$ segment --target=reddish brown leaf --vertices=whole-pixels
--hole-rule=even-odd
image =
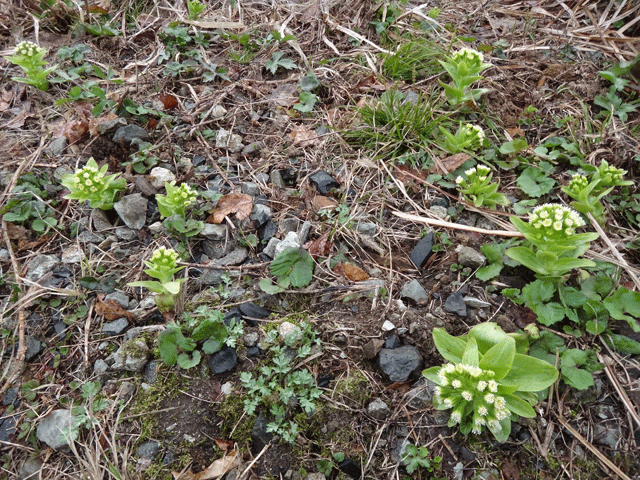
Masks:
[[[166,110],[172,110],[178,107],[178,102],[176,98],[172,95],[170,94],[163,94],[159,95],[159,100],[163,103],[165,111]]]
[[[89,8],[89,12],[91,13],[104,15],[108,15],[109,13],[107,10],[97,5],[90,5]]]
[[[249,216],[253,207],[252,198],[248,194],[234,193],[230,193],[220,198],[217,205],[218,209],[210,216],[210,222],[220,224],[228,214],[229,215],[235,213],[237,219],[240,221]]]
[[[386,389],[391,390],[396,390],[402,393],[404,393],[408,391],[410,387],[410,382],[396,382],[386,387]]]
[[[318,142],[318,137],[316,133],[303,124],[293,128],[293,130],[289,133],[289,137],[295,142],[293,143],[302,147],[308,147],[313,145]]]
[[[334,209],[339,203],[335,200],[325,196],[317,195],[312,201],[312,207],[314,212],[318,213],[322,210],[330,211]]]
[[[510,127],[512,128],[507,128],[507,131],[510,136],[515,138],[516,137],[523,137],[525,136],[525,132],[519,127]]]
[[[48,235],[44,235],[40,237],[33,241],[19,240],[18,243],[18,250],[19,252],[27,250],[33,250],[40,246],[52,237]]]
[[[29,230],[22,226],[8,222],[7,221],[6,226],[7,226],[6,233],[11,240],[20,240],[25,241],[29,239],[29,233],[28,235]]]
[[[304,247],[312,257],[312,258],[316,259],[318,257],[324,257],[328,255],[330,251],[331,246],[331,242],[329,240],[329,236],[330,232],[328,231],[321,236],[317,239],[312,241],[307,242]]]
[[[131,319],[130,312],[125,311],[119,303],[115,300],[103,300],[105,294],[97,294],[97,300],[95,306],[95,311],[97,315],[104,316],[104,318],[110,321],[116,320],[123,317],[128,317],[126,318]]]
[[[372,91],[370,90],[379,91],[385,91],[387,86],[377,81],[373,75],[369,75],[369,76],[360,81],[357,85],[357,89],[361,91]]]
[[[153,130],[157,127],[158,123],[157,119],[153,118],[149,118],[147,123],[147,127],[151,130]]]
[[[216,444],[221,450],[225,452],[229,451],[233,449],[234,443],[232,440],[228,440],[216,438],[214,440]]]
[[[189,471],[187,472],[181,472],[173,471],[172,474],[175,480],[209,480],[218,479],[225,475],[226,473],[240,465],[240,459],[237,451],[232,451],[228,455],[214,461],[211,465],[201,472],[195,473]]]
[[[394,167],[394,173],[399,181],[406,185],[415,182],[416,177],[420,179],[425,180],[427,175],[425,170],[411,169],[404,165],[398,165]]]
[[[333,271],[336,275],[340,276],[344,276],[344,272],[343,265],[342,263],[338,263],[333,269]]]
[[[501,470],[505,480],[520,480],[520,468],[514,463],[509,461],[505,461],[502,465]]]
[[[369,275],[363,270],[357,266],[350,263],[344,263],[343,266],[345,277],[352,281],[363,281],[368,279]]]
[[[440,173],[444,174],[451,173],[459,167],[465,162],[471,158],[470,155],[463,152],[442,159],[438,159],[436,156],[434,165],[431,167],[429,173]]]

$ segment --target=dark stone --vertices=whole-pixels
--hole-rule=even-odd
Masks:
[[[16,433],[16,419],[12,416],[8,416],[4,417],[0,417],[0,442],[12,442],[14,441],[13,437]]]
[[[136,457],[141,458],[154,459],[159,451],[160,446],[159,442],[153,441],[147,441],[142,444],[136,449]]]
[[[246,349],[246,353],[247,357],[253,358],[257,358],[260,357],[261,353],[259,347],[255,346],[251,346],[253,347],[247,347]]]
[[[14,387],[7,389],[3,397],[2,401],[2,405],[7,406],[12,405],[19,406],[19,402],[18,395],[19,391],[17,387]]]
[[[316,187],[318,191],[321,195],[327,195],[329,191],[333,188],[337,188],[341,185],[339,182],[326,172],[322,171],[319,171],[308,178]]]
[[[245,146],[242,151],[242,155],[254,155],[259,153],[264,147],[264,143],[260,141],[258,141]]]
[[[236,349],[229,347],[223,347],[223,349],[212,355],[208,363],[210,368],[214,374],[220,374],[228,372],[234,369],[237,364],[237,358]]]
[[[463,299],[463,294],[460,292],[456,292],[448,296],[444,305],[444,310],[449,311],[447,312],[455,313],[463,317],[467,315],[466,304]]]
[[[147,207],[147,220],[148,224],[152,224],[156,222],[161,220],[161,216],[159,212],[157,207],[157,203],[154,198],[148,202]]]
[[[228,326],[230,325],[232,320],[238,322],[242,321],[242,317],[243,315],[239,308],[237,307],[225,313],[223,320],[224,324]]]
[[[267,207],[264,206],[260,207],[254,207],[250,217],[254,222],[255,228],[261,228],[271,220],[269,215],[270,209]],[[260,238],[265,238],[260,235],[259,234]]]
[[[476,460],[476,456],[474,453],[464,446],[461,446],[460,451],[460,455],[463,460],[468,463],[472,462]]]
[[[56,335],[60,335],[66,330],[67,326],[64,322],[61,321],[54,324],[54,332]]]
[[[446,208],[448,208],[450,204],[449,203],[448,199],[445,197],[435,197],[431,202],[431,206],[440,206]]]
[[[401,343],[397,335],[393,334],[388,338],[386,340],[384,346],[384,348],[389,349],[393,349],[397,348],[401,346]]]
[[[263,412],[260,412],[255,422],[252,432],[251,436],[252,440],[252,450],[256,452],[260,452],[274,437],[273,433],[267,432],[267,425],[270,421],[264,414]]]
[[[414,248],[410,254],[410,258],[413,264],[419,269],[423,268],[432,254],[433,244],[433,238],[434,234],[433,231],[430,231],[422,238]]]
[[[392,383],[399,382],[404,382],[411,378],[417,378],[420,374],[423,360],[417,349],[412,346],[407,345],[393,349],[389,349],[383,348],[378,355],[378,364],[386,378]]]
[[[42,344],[38,339],[33,337],[29,335],[25,335],[25,341],[26,347],[25,360],[30,361],[40,353],[42,349]]]
[[[162,466],[166,466],[174,462],[175,458],[175,454],[173,451],[169,450],[164,454],[162,461]]]
[[[267,240],[267,241],[271,238],[277,233],[278,227],[270,218],[259,228],[258,235],[261,240]]]
[[[297,172],[296,170],[292,168],[287,168],[289,169],[281,170],[280,172],[282,179],[288,187],[289,186],[293,186],[296,184],[297,180]]]
[[[135,138],[145,141],[151,140],[151,137],[147,131],[143,128],[133,124],[125,127],[121,127],[116,130],[113,137],[113,141],[118,144],[122,143],[126,146],[130,146],[132,142]]]
[[[192,159],[192,163],[194,167],[196,167],[207,164],[206,163],[206,157],[198,154],[199,155],[195,155]]]
[[[260,323],[252,319],[264,319],[269,317],[271,313],[270,311],[252,302],[247,302],[238,306],[238,308],[242,314],[243,318],[246,320],[249,326],[258,326]]]
[[[349,458],[346,458],[338,464],[339,469],[344,473],[348,475],[354,479],[360,479],[362,476],[362,471],[360,467],[354,461]]]
[[[147,383],[152,384],[156,382],[157,378],[157,374],[161,363],[157,360],[152,360],[146,364],[143,370],[143,377]]]
[[[320,388],[327,388],[331,380],[333,380],[333,376],[328,374],[326,374],[319,377],[318,376],[317,385]]]

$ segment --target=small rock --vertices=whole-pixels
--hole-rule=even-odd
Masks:
[[[463,317],[467,315],[466,305],[464,301],[462,293],[458,292],[455,292],[448,297],[445,302],[444,306],[444,310],[452,313],[456,313]]]
[[[128,381],[124,381],[120,386],[117,392],[117,398],[125,400],[125,402],[132,398],[136,391],[136,385],[132,382]]]
[[[316,187],[318,191],[321,195],[327,195],[332,188],[337,188],[341,185],[338,181],[326,172],[320,171],[308,177],[309,179]]]
[[[18,398],[18,393],[19,391],[17,387],[13,387],[8,389],[7,389],[2,399],[2,405],[4,406],[8,406],[14,404]],[[14,405],[17,406],[19,405]]]
[[[128,295],[121,291],[117,290],[104,296],[105,301],[109,300],[113,300],[117,301],[120,306],[125,310],[129,308],[130,299]]]
[[[143,338],[134,338],[124,342],[120,349],[112,355],[114,362],[110,369],[119,371],[121,370],[136,372],[141,372],[145,365],[147,364],[150,353],[147,345]]]
[[[418,281],[416,278],[404,284],[400,292],[400,297],[403,299],[408,299],[419,305],[427,303],[429,299],[429,297],[426,291]]]
[[[137,193],[136,194],[128,195],[124,197],[119,201],[114,204],[114,208],[127,227],[135,230],[139,230],[144,226],[146,219],[147,206],[148,202],[141,194]]]
[[[225,114],[226,116],[227,110],[221,105],[215,105],[211,110],[211,114],[210,114],[213,119],[218,119],[224,117]]]
[[[391,322],[389,320],[385,320],[381,328],[383,332],[387,332],[391,331],[395,329],[395,325]]]
[[[247,248],[243,247],[238,247],[225,256],[219,259],[212,260],[211,265],[215,267],[221,267],[233,265],[240,265],[246,260],[248,256],[248,252]]]
[[[36,282],[42,278],[46,274],[54,270],[60,263],[60,261],[58,257],[54,255],[38,255],[27,263],[27,268],[26,266],[27,273],[24,278],[29,282]]]
[[[362,471],[360,467],[351,459],[347,457],[338,464],[338,466],[341,471],[355,480],[362,478]]]
[[[223,347],[223,349],[212,355],[208,363],[209,366],[213,374],[222,374],[233,370],[237,364],[237,358],[236,349],[229,347]]]
[[[275,251],[277,246],[281,241],[280,239],[273,237],[268,241],[268,242],[266,247],[264,248],[263,253],[273,259],[276,255]]]
[[[131,229],[126,227],[117,227],[115,230],[115,234],[117,238],[126,241],[130,241],[137,237],[137,233]]]
[[[422,365],[422,358],[418,351],[414,346],[406,345],[395,349],[382,349],[378,356],[378,364],[386,378],[392,383],[399,382],[404,382],[413,377],[417,377],[420,373]]]
[[[270,172],[270,181],[278,188],[282,188],[282,189],[286,188],[286,184],[284,180],[280,171],[275,169]]]
[[[152,360],[145,365],[143,372],[143,377],[147,383],[152,384],[156,383],[158,371],[160,367],[160,362],[157,360]]]
[[[300,228],[298,234],[301,246],[302,245],[306,243],[309,233],[311,229],[312,225],[310,221],[305,221]]]
[[[326,476],[323,473],[317,472],[313,473],[309,473],[305,478],[305,480],[326,480]]]
[[[375,358],[384,346],[384,341],[380,339],[373,339],[368,342],[362,347],[363,353],[368,360],[371,360]]]
[[[219,129],[216,135],[216,148],[220,148],[228,150],[230,152],[239,152],[243,147],[242,142],[242,138],[240,135],[232,133],[230,131],[223,129]]]
[[[278,326],[278,330],[281,337],[284,339],[289,335],[295,332],[297,326],[289,322],[285,321]]]
[[[102,333],[110,336],[119,335],[128,327],[129,323],[126,317],[123,317],[111,322],[104,323],[102,329]]]
[[[163,233],[165,232],[165,228],[162,222],[158,221],[153,223],[148,227],[148,228],[151,234],[155,234],[154,235]]]
[[[69,449],[70,442],[68,434],[73,427],[75,422],[75,418],[69,410],[62,409],[58,409],[52,411],[45,417],[40,420],[37,429],[37,438],[53,449],[58,450],[65,450]]]
[[[410,255],[410,259],[417,269],[423,268],[432,254],[433,244],[433,231],[430,231],[419,241],[412,251]]]
[[[274,435],[273,433],[267,432],[267,426],[270,422],[269,417],[268,419],[261,410],[256,420],[254,426],[252,430],[251,437],[253,448],[259,452],[273,439]]]
[[[227,226],[222,224],[217,224],[205,223],[203,228],[198,235],[212,241],[222,241],[226,239],[227,231]]]
[[[101,359],[97,359],[94,363],[94,364],[93,368],[94,374],[99,376],[105,373],[109,369],[109,365],[103,360]]]
[[[4,414],[0,416],[0,442],[11,442],[17,431],[16,428],[16,419],[13,415],[6,414],[6,417]]]
[[[43,466],[43,462],[38,458],[33,458],[33,457],[26,460],[20,468],[18,474],[18,480],[38,480],[40,472]]]
[[[67,146],[68,142],[66,136],[62,136],[57,138],[50,142],[50,144],[46,147],[45,151],[49,157],[56,157],[62,155]]]
[[[448,213],[447,208],[441,206],[433,205],[429,208],[429,211],[437,217],[441,219],[445,219],[449,216]]]
[[[437,206],[444,207],[445,209],[449,207],[449,202],[447,198],[445,197],[435,197],[431,202],[431,206]]]
[[[485,264],[486,258],[483,254],[470,247],[463,246],[458,249],[458,263],[465,267],[469,267],[475,270]]]
[[[264,143],[260,141],[256,142],[253,142],[245,146],[242,151],[242,155],[254,155],[260,153],[260,152],[264,147]]]
[[[166,168],[160,167],[154,167],[149,174],[148,178],[153,186],[158,189],[161,189],[165,187],[165,183],[170,183],[176,181],[176,177],[174,173],[170,170]]]
[[[139,459],[141,457],[143,458],[154,459],[159,452],[160,446],[159,442],[155,441],[146,441],[139,446],[136,450],[136,455]]]
[[[113,131],[120,127],[126,126],[127,124],[126,119],[119,117],[112,120],[102,122],[98,123],[97,128],[96,126],[97,131],[100,135],[104,135]]]
[[[291,232],[297,232],[299,224],[299,220],[295,218],[285,218],[279,222],[279,229],[285,236]]]
[[[252,302],[246,302],[239,305],[238,308],[244,318],[245,316],[247,321],[250,326],[257,326],[257,322],[253,319],[263,319],[267,318],[271,315],[270,311]]]
[[[278,243],[278,244],[275,248],[275,256],[274,258],[284,251],[291,248],[296,249],[301,247],[300,240],[297,233],[292,231],[288,233],[282,241]]]
[[[385,340],[384,348],[388,349],[392,349],[397,348],[401,346],[401,343],[397,335],[393,334],[390,337]]]
[[[371,402],[367,407],[367,411],[369,415],[378,420],[385,420],[388,416],[390,412],[389,406],[382,400],[378,398]]]
[[[240,186],[241,192],[247,195],[254,197],[260,194],[260,190],[258,185],[256,183],[252,182],[242,182]]]
[[[256,223],[259,228],[266,224],[270,219],[271,213],[271,208],[266,205],[258,203],[255,203],[253,206],[252,211],[250,215],[250,219]],[[265,238],[262,235],[261,238]]]
[[[491,306],[491,304],[489,303],[473,297],[467,296],[466,295],[463,299],[464,303],[468,306],[474,308],[487,308]]]
[[[24,339],[26,347],[25,358],[26,361],[29,361],[36,357],[42,350],[42,343],[36,338],[30,335],[25,335]]]
[[[83,250],[78,244],[70,246],[64,250],[61,256],[61,262],[68,264],[74,264],[82,262],[86,258]]]
[[[453,468],[454,480],[462,480],[463,478],[464,467],[462,463],[460,462],[459,462],[455,464]],[[500,477],[495,477],[498,478]]]
[[[437,385],[432,381],[422,376],[414,385],[412,389],[406,394],[406,403],[408,407],[416,410],[420,410],[432,405],[435,389]]]
[[[105,236],[93,232],[87,231],[83,231],[77,235],[76,240],[82,243],[88,243],[99,244],[105,241]]]
[[[118,128],[114,134],[113,138],[113,142],[119,144],[123,144],[129,147],[134,139],[138,139],[143,141],[147,141],[151,140],[151,137],[147,131],[143,128],[133,124]]]
[[[363,235],[369,236],[373,236],[377,233],[378,225],[374,223],[368,222],[360,222],[355,225],[356,231]]]
[[[243,338],[244,345],[247,347],[251,347],[256,346],[259,340],[259,334],[255,332],[252,332],[245,334]]]

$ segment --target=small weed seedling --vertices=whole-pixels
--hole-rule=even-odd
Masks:
[[[611,67],[607,70],[598,72],[600,76],[612,83],[606,95],[599,95],[594,98],[594,103],[604,109],[598,116],[610,119],[615,115],[623,122],[627,121],[629,113],[635,112],[638,106],[638,101],[627,103],[620,96],[630,81],[621,77],[627,73],[631,67],[631,62],[624,62],[626,63]]]
[[[259,408],[271,417],[271,421],[267,425],[267,431],[276,434],[284,441],[288,443],[293,443],[297,437],[299,426],[294,420],[294,412],[298,406],[307,414],[313,413],[316,409],[316,401],[320,396],[322,391],[316,387],[313,375],[307,370],[294,370],[294,361],[299,361],[311,355],[313,346],[319,344],[316,332],[304,325],[285,337],[285,346],[275,346],[271,348],[273,355],[270,362],[261,366],[255,375],[249,372],[241,373],[240,378],[242,385],[246,390],[245,411],[248,415],[254,415]],[[274,330],[274,335],[267,340],[274,341],[278,333]]]
[[[288,70],[293,69],[298,67],[292,60],[283,58],[284,52],[274,52],[272,55],[272,59],[265,62],[265,68],[273,74],[281,67]]]
[[[451,410],[449,428],[459,423],[461,434],[480,434],[486,427],[500,443],[506,441],[511,430],[512,414],[527,418],[536,417],[532,405],[538,402],[535,393],[545,389],[555,382],[559,373],[550,363],[525,355],[527,347],[526,337],[506,334],[496,323],[486,322],[472,328],[466,336],[454,337],[441,328],[433,329],[433,338],[437,349],[449,363],[441,367],[431,367],[422,374],[437,384],[434,397],[434,404],[438,410]]]
[[[148,268],[145,271],[149,276],[157,279],[157,281],[140,281],[128,283],[128,286],[137,287],[143,287],[156,294],[155,300],[156,304],[161,311],[173,311],[175,307],[175,301],[182,288],[182,284],[187,280],[185,278],[174,279],[174,274],[185,268],[177,266],[178,255],[174,250],[161,247],[154,251],[150,260],[144,262]]]
[[[57,221],[55,217],[55,213],[49,206],[47,201],[48,194],[44,187],[49,182],[45,179],[40,179],[31,173],[20,175],[17,186],[12,190],[10,198],[4,207],[0,210],[0,214],[5,221],[18,224],[27,225],[36,232],[40,234],[46,233],[49,229],[57,227]]]
[[[468,101],[477,101],[483,94],[488,92],[489,90],[485,88],[470,89],[469,87],[475,82],[483,79],[480,73],[492,65],[484,62],[483,54],[474,50],[466,48],[462,48],[444,60],[439,61],[452,79],[452,85],[440,81],[441,86],[445,89],[446,96],[448,101],[452,106],[456,106]]]
[[[199,19],[201,13],[205,10],[206,6],[198,0],[187,0],[188,19],[194,21]]]
[[[90,207],[104,210],[110,210],[113,206],[117,194],[125,188],[126,184],[126,180],[118,177],[121,174],[105,175],[109,166],[105,165],[99,169],[97,164],[93,158],[90,158],[85,167],[72,174],[67,174],[62,177],[61,184],[72,192],[64,197],[68,199],[78,200],[82,202],[89,201]]]
[[[427,448],[423,446],[419,447],[412,444],[408,444],[405,449],[405,452],[402,460],[408,473],[412,474],[421,468],[431,473],[435,469],[439,469],[442,458],[440,456],[431,459]]]
[[[189,369],[199,364],[201,360],[201,351],[197,349],[199,345],[203,353],[211,355],[219,351],[225,346],[235,347],[237,341],[243,334],[242,322],[231,321],[230,325],[225,325],[223,315],[220,311],[212,310],[208,307],[202,306],[197,308],[193,314],[185,313],[183,325],[175,322],[169,322],[165,330],[159,335],[158,344],[160,357],[166,365],[171,366],[177,364],[184,369]]]
[[[31,85],[41,90],[46,91],[49,85],[46,77],[55,70],[56,66],[45,68],[43,67],[48,64],[43,60],[47,53],[46,49],[39,47],[35,43],[28,41],[22,41],[16,46],[14,55],[6,57],[7,60],[21,68],[27,77],[12,77],[13,82],[14,81]]]

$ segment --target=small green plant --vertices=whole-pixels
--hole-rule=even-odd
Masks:
[[[545,204],[534,209],[531,213],[528,223],[514,216],[510,219],[519,232],[523,234],[527,242],[527,246],[516,246],[505,251],[506,255],[535,272],[538,278],[543,278],[559,284],[563,282],[567,274],[572,270],[578,268],[595,267],[595,263],[590,260],[578,258],[589,249],[590,242],[598,238],[598,233],[576,233],[576,229],[585,225],[584,221],[576,211],[558,204]]]
[[[99,424],[99,420],[94,414],[106,410],[109,405],[107,399],[100,395],[101,385],[99,381],[89,382],[82,385],[81,390],[82,390],[81,397],[84,401],[83,404],[74,406],[70,411],[74,417],[74,422],[64,434],[70,441],[74,441],[80,433],[81,427],[90,428]]]
[[[450,427],[459,424],[461,433],[466,434],[472,433],[480,434],[486,427],[500,443],[506,441],[511,430],[511,422],[515,415],[531,419],[536,415],[531,405],[537,404],[537,397],[534,393],[548,388],[558,377],[558,371],[549,363],[524,354],[528,347],[526,336],[514,334],[508,335],[496,323],[486,322],[472,328],[466,336],[454,337],[441,328],[434,329],[433,338],[437,349],[449,363],[441,367],[431,367],[422,374],[437,384],[433,404],[440,410],[452,410],[449,422]]]
[[[519,176],[516,182],[517,184],[527,196],[537,198],[550,192],[556,183],[552,176],[554,168],[549,162],[543,161],[535,165],[531,165],[525,168]]]
[[[128,286],[146,288],[152,292],[157,294],[155,298],[156,304],[161,311],[172,311],[175,306],[175,301],[182,288],[182,284],[187,280],[184,278],[174,279],[174,275],[185,267],[177,267],[178,254],[174,250],[161,247],[154,251],[149,261],[145,261],[147,268],[144,272],[151,277],[157,279],[157,281],[139,281],[128,283]]]
[[[439,61],[451,78],[452,85],[446,84],[440,80],[440,85],[444,88],[447,99],[451,105],[455,106],[468,101],[477,101],[483,94],[488,92],[489,90],[485,88],[470,89],[469,87],[475,82],[483,79],[480,73],[492,65],[489,63],[485,63],[482,53],[468,48],[462,48],[444,59]]]
[[[444,150],[451,154],[458,153],[464,151],[474,152],[482,147],[484,136],[484,131],[479,125],[463,124],[461,123],[455,134],[453,134],[448,130],[442,127],[438,127],[445,138],[443,145],[441,145]]]
[[[638,106],[638,101],[627,103],[620,96],[626,87],[631,81],[621,77],[630,71],[633,62],[624,62],[619,65],[613,66],[606,70],[598,72],[600,75],[611,83],[606,95],[599,95],[594,98],[594,103],[604,109],[598,116],[610,119],[615,114],[622,122],[626,122],[628,118],[628,114],[636,111]]]
[[[145,174],[159,163],[159,158],[152,154],[153,150],[159,148],[158,146],[153,146],[148,142],[141,141],[137,143],[138,151],[132,154],[130,162],[125,162],[124,165],[130,165],[136,173]]]
[[[497,205],[508,205],[509,201],[505,195],[497,192],[499,186],[499,182],[491,182],[492,177],[492,173],[489,168],[483,165],[466,170],[465,173],[466,179],[459,175],[456,180],[457,189],[463,196],[468,201],[472,203],[477,207],[483,207],[495,209]]]
[[[0,214],[5,221],[17,224],[21,224],[27,226],[39,234],[44,234],[51,228],[55,228],[58,224],[55,217],[55,213],[47,201],[48,194],[45,186],[50,183],[49,179],[43,178],[39,178],[31,173],[27,173],[20,176],[16,185],[11,192],[11,195],[5,206],[0,210]]]
[[[275,74],[278,68],[282,67],[288,70],[294,69],[298,67],[292,60],[283,58],[284,52],[274,52],[272,55],[272,59],[265,62],[265,68],[273,74]]]
[[[67,174],[62,177],[61,184],[72,192],[64,197],[68,199],[77,200],[81,202],[88,201],[91,207],[103,210],[110,210],[113,206],[116,195],[124,189],[126,185],[126,180],[119,177],[119,173],[111,175],[105,175],[109,166],[105,165],[99,169],[97,164],[92,156],[83,168],[77,171],[73,174]]]
[[[631,186],[634,182],[622,180],[627,171],[609,165],[607,161],[603,160],[600,166],[596,168],[590,165],[585,165],[585,169],[589,169],[590,173],[590,178],[580,174],[575,174],[568,185],[561,188],[561,190],[574,200],[571,204],[577,211],[585,215],[589,213],[597,220],[600,225],[605,226],[605,218],[604,207],[600,200],[611,193],[616,186]]]
[[[313,259],[307,251],[301,248],[289,248],[277,255],[270,265],[270,273],[277,277],[277,284],[273,284],[271,280],[266,278],[259,281],[259,287],[265,292],[270,294],[279,293],[290,287],[300,288],[309,285],[312,279],[314,264]]]
[[[188,184],[184,183],[177,187],[175,186],[175,182],[165,182],[166,194],[156,194],[156,198],[158,205],[158,209],[161,215],[165,219],[163,223],[168,230],[176,233],[183,240],[200,232],[204,226],[203,222],[191,218],[187,218],[187,208],[192,207],[195,203],[198,196],[198,192],[191,188]]]
[[[198,0],[187,0],[188,18],[190,20],[195,21],[199,19],[201,13],[205,10],[206,6]]]
[[[246,391],[246,397],[244,401],[245,412],[249,415],[254,415],[260,407],[273,419],[267,425],[267,432],[274,433],[287,443],[293,443],[297,437],[299,426],[294,419],[295,407],[299,406],[307,414],[313,413],[316,409],[316,401],[320,396],[322,391],[316,387],[313,375],[307,370],[294,370],[294,361],[300,361],[311,355],[313,346],[319,344],[316,332],[305,325],[295,327],[295,331],[286,336],[284,346],[275,346],[271,348],[272,356],[270,362],[259,367],[255,373],[247,372],[241,373],[240,380]],[[271,336],[268,340],[275,341],[275,337]]]
[[[202,357],[199,348],[206,354],[213,354],[221,350],[224,346],[235,347],[237,341],[243,334],[243,324],[234,320],[227,326],[224,322],[224,316],[221,312],[206,306],[199,306],[193,314],[184,312],[184,323],[169,322],[164,330],[160,334],[158,340],[158,346],[160,357],[166,365],[171,366],[177,364],[184,369],[191,369],[200,363]]]
[[[38,46],[34,43],[29,41],[22,41],[16,47],[13,55],[6,57],[7,60],[21,68],[27,77],[12,77],[12,81],[29,84],[41,90],[46,91],[49,85],[46,77],[55,70],[55,66],[44,68],[47,63],[44,59],[47,53],[46,49]]]
[[[415,82],[429,76],[439,74],[442,70],[442,66],[438,63],[438,59],[443,57],[446,53],[444,49],[436,43],[422,37],[418,37],[402,44],[398,46],[394,54],[386,54],[383,59],[382,68],[383,73],[392,79],[410,82]]]
[[[408,473],[412,474],[420,469],[424,469],[429,472],[431,472],[435,469],[439,469],[442,458],[438,456],[430,460],[429,450],[425,446],[418,447],[412,444],[407,444],[402,460]]]

